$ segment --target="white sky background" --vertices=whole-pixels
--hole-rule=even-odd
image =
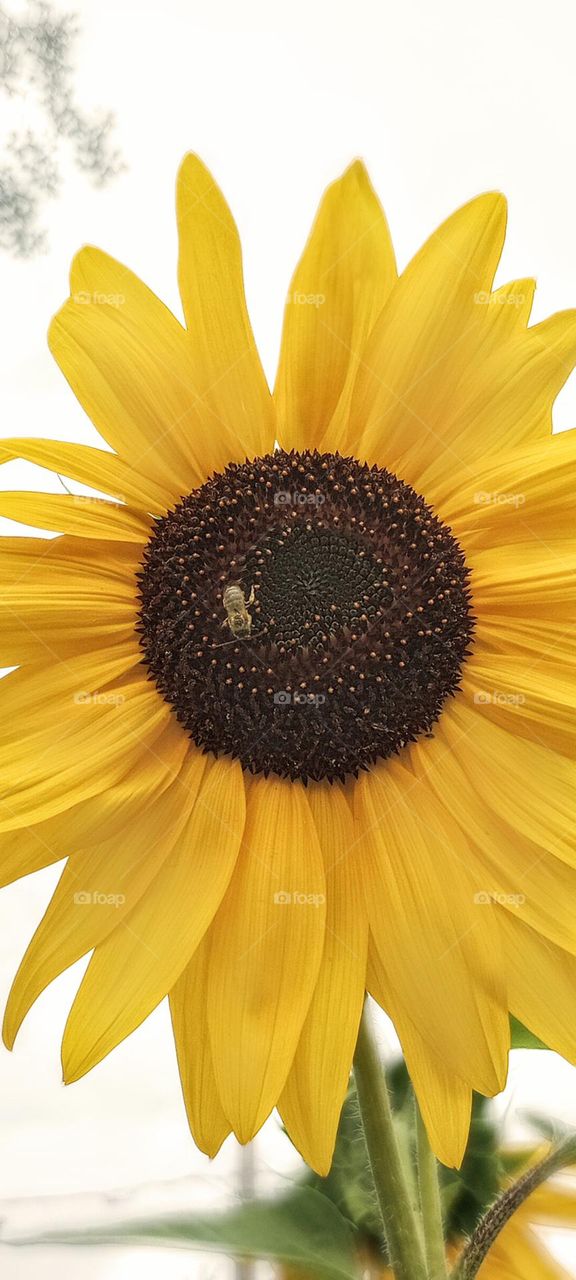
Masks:
[[[274,376],[284,295],[323,187],[356,155],[364,156],[389,218],[401,266],[449,211],[482,189],[500,187],[510,198],[509,237],[498,281],[535,273],[538,279],[534,319],[576,303],[576,263],[574,153],[576,20],[573,0],[485,0],[476,6],[452,0],[356,0],[355,4],[332,0],[210,0],[71,1],[84,27],[76,54],[78,99],[84,108],[113,108],[128,170],[101,193],[68,166],[63,192],[47,211],[50,251],[26,264],[0,258],[0,373],[3,435],[45,435],[93,443],[97,437],[49,355],[45,337],[49,317],[66,297],[69,259],[82,242],[93,241],[129,264],[180,315],[175,269],[174,178],[183,152],[196,149],[212,168],[232,205],[243,238],[248,296],[256,335],[270,379]],[[164,1007],[86,1079],[65,1090],[60,1082],[59,1040],[82,965],[53,985],[30,1014],[12,1055],[0,1050],[0,1201],[196,1176],[189,1197],[210,1202],[221,1194],[238,1157],[230,1144],[212,1167],[192,1148],[181,1103],[167,1014]],[[190,1257],[46,1255],[0,1250],[7,1280],[24,1280],[37,1275],[113,1280],[162,1272],[179,1279],[199,1274]],[[504,1105],[540,1107],[576,1124],[576,1071],[550,1054],[515,1054]],[[0,894],[0,982],[2,999],[58,874],[53,868]],[[273,1121],[258,1146],[265,1180],[269,1170],[288,1172],[298,1165]],[[4,487],[58,488],[57,480],[23,464],[10,464],[0,478]],[[576,424],[576,388],[572,380],[557,402],[557,425]],[[576,1247],[559,1238],[558,1249],[576,1271]],[[0,520],[0,532],[23,530]]]

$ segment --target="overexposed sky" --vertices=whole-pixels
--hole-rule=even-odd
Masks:
[[[500,187],[510,198],[509,238],[498,280],[535,274],[538,281],[534,319],[576,303],[576,193],[574,156],[576,11],[572,0],[485,0],[479,5],[458,0],[174,0],[71,0],[83,27],[77,53],[77,97],[85,109],[101,105],[113,109],[127,170],[104,191],[97,191],[66,163],[64,189],[46,211],[50,251],[26,263],[0,258],[0,376],[3,435],[44,435],[95,443],[95,434],[46,350],[48,319],[66,296],[69,259],[82,242],[93,241],[129,264],[180,314],[175,268],[174,179],[183,152],[196,149],[213,170],[237,217],[244,244],[247,289],[256,335],[270,379],[274,376],[283,304],[291,274],[323,187],[357,155],[363,156],[384,202],[402,266],[446,213],[482,189]],[[82,965],[57,982],[31,1012],[12,1056],[0,1049],[0,1203],[13,1196],[49,1195],[196,1175],[209,1178],[208,1196],[216,1195],[238,1158],[231,1144],[212,1168],[195,1152],[185,1123],[165,1007],[88,1077],[66,1091],[60,1083],[59,1038]],[[504,1104],[543,1106],[576,1123],[576,1071],[551,1055],[516,1055]],[[2,999],[58,874],[53,868],[0,894],[0,993]],[[90,1260],[77,1256],[69,1275],[109,1280],[148,1275],[141,1260]],[[259,1143],[264,1178],[297,1165],[273,1121]],[[0,479],[5,486],[58,489],[58,481],[22,464],[9,464]],[[2,1258],[8,1280],[29,1280],[39,1263],[24,1252]],[[576,423],[576,385],[572,379],[558,401],[556,419],[562,427]],[[46,1262],[43,1274],[69,1277],[61,1258]],[[187,1259],[177,1277],[197,1274]],[[16,527],[0,520],[0,533]]]

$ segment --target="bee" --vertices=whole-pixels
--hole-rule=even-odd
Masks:
[[[253,585],[247,602],[240,584],[234,583],[225,587],[222,597],[224,607],[227,616],[221,625],[228,626],[234,638],[244,638],[250,635],[252,623],[252,618],[246,606],[253,604],[256,598]]]

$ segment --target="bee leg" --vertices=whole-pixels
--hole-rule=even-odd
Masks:
[[[255,601],[255,590],[253,585],[252,585],[249,597],[247,601],[248,605],[253,604]]]

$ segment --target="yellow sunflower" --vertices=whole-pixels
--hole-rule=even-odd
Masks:
[[[0,459],[26,458],[114,499],[3,492],[0,514],[64,536],[5,538],[1,550],[0,663],[15,666],[0,690],[3,779],[0,820],[3,883],[67,856],[62,877],[18,971],[5,1013],[4,1038],[11,1047],[25,1013],[48,983],[85,953],[92,952],[62,1040],[64,1077],[70,1083],[91,1069],[169,995],[184,1098],[196,1144],[213,1155],[231,1129],[245,1143],[277,1106],[295,1144],[316,1171],[327,1171],[367,988],[394,1020],[435,1151],[446,1164],[458,1164],[467,1139],[472,1088],[491,1096],[506,1083],[510,1011],[566,1058],[576,1057],[576,860],[573,826],[575,548],[572,521],[576,434],[551,435],[551,404],[576,360],[576,311],[527,327],[534,283],[523,279],[491,292],[505,231],[505,202],[499,194],[480,195],[447,219],[398,278],[386,221],[363,166],[356,162],[326,193],[289,291],[275,395],[267,387],[246,311],[238,233],[222,194],[201,162],[189,155],[178,177],[179,279],[186,328],[129,270],[96,248],[84,248],[73,262],[70,297],[51,324],[50,347],[69,383],[111,451],[38,439],[4,440]]]

